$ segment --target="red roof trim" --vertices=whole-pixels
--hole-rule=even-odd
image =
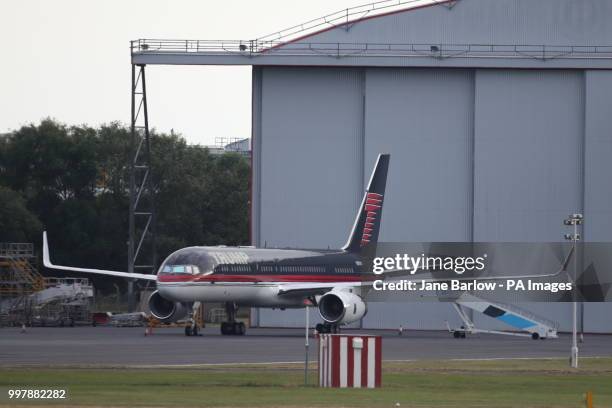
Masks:
[[[359,18],[343,23],[324,28],[320,30],[289,40],[280,44],[275,45],[269,48],[269,50],[282,47],[288,44],[294,43],[313,36],[347,25],[355,24],[361,22],[376,18],[383,17],[390,15],[403,13],[429,7],[451,3],[458,0],[441,0],[426,4],[412,7],[364,17]]]

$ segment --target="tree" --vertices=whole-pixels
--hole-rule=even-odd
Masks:
[[[8,188],[0,186],[0,242],[32,242],[35,238],[39,237],[42,230],[41,224],[37,217],[28,210],[24,199],[16,192]]]
[[[68,126],[46,118],[38,124],[25,126],[10,135],[0,136],[0,186],[4,186],[0,198],[0,231],[2,239],[31,241],[40,246],[40,231],[44,226],[52,240],[54,261],[65,264],[120,270],[126,270],[129,193],[130,129],[117,122],[95,128],[84,126]],[[190,245],[248,244],[248,201],[250,168],[247,159],[235,154],[211,155],[207,148],[187,144],[180,135],[170,135],[151,131],[152,176],[157,218],[157,249],[160,260],[176,249]]]

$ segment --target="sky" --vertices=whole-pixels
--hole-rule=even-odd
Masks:
[[[369,2],[365,0],[326,1],[322,0],[294,1],[269,0],[247,1],[161,0],[4,0],[0,4],[0,36],[3,40],[0,82],[0,134],[49,117],[70,125],[86,124],[93,126],[114,121],[130,123],[130,84],[131,78],[129,40],[141,38],[214,39],[246,40],[262,36],[346,8]],[[165,132],[174,131],[183,135],[189,143],[211,145],[219,138],[229,139],[251,137],[251,67],[213,67],[149,66],[147,70],[147,90],[150,126]]]

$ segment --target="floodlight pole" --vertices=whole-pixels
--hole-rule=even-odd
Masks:
[[[578,233],[578,226],[582,224],[583,218],[583,214],[575,213],[577,214],[572,214],[564,221],[564,225],[573,227],[573,234],[565,234],[565,239],[572,241],[574,261],[574,266],[573,289],[572,295],[573,299],[572,308],[572,342],[570,358],[570,364],[572,368],[578,368],[578,352],[577,329],[577,317],[578,313],[576,296],[577,292],[578,264],[577,243],[581,236]]]
[[[572,326],[572,339],[571,356],[570,360],[572,368],[578,368],[578,354],[577,331],[577,311],[576,290],[577,264],[576,241],[574,238],[573,242],[574,254],[574,279],[573,296],[572,311],[573,315]],[[578,226],[574,225],[574,234],[575,236],[577,227]]]

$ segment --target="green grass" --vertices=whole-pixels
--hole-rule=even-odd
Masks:
[[[71,368],[49,369],[0,368],[0,387],[5,393],[7,388],[67,388],[71,398],[58,405],[88,406],[180,406],[279,407],[283,406],[304,407],[316,406],[333,407],[395,407],[398,401],[402,407],[584,407],[583,396],[587,390],[593,391],[596,407],[612,407],[612,359],[581,359],[581,369],[575,371],[568,369],[566,360],[532,360],[424,362],[386,363],[383,369],[383,388],[374,390],[360,389],[321,389],[314,386],[303,387],[303,371],[295,365],[222,367],[206,367],[195,369],[78,369]],[[31,401],[11,401],[11,404],[37,404]],[[311,385],[317,380],[313,371],[310,377]],[[1,396],[0,404],[8,404],[6,397]]]

